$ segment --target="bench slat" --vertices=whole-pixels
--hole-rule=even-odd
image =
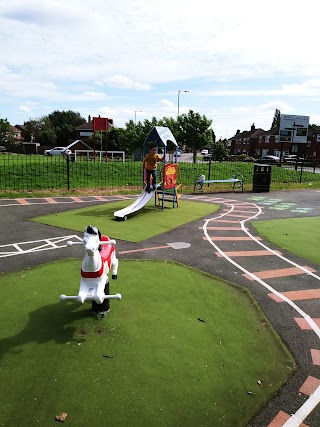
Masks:
[[[196,181],[196,183],[204,183],[202,184],[211,183],[218,183],[222,182],[220,183],[227,182],[242,182],[242,180],[240,179],[228,179],[226,180],[208,180],[200,181]]]
[[[240,184],[243,193],[243,187],[244,179],[233,177],[228,179],[207,180],[202,180],[196,179],[194,182],[194,193],[196,190],[196,186],[200,184],[200,188],[197,189],[203,193],[203,186],[204,184],[217,183],[227,183]],[[233,190],[235,189],[235,185],[233,185]],[[237,175],[235,176],[240,176],[238,175]]]

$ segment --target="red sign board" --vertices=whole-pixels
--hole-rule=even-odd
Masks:
[[[166,189],[175,188],[177,183],[177,169],[178,165],[176,164],[172,164],[168,163],[165,165],[164,172],[164,189]]]
[[[93,118],[93,131],[108,131],[108,118],[94,117]]]

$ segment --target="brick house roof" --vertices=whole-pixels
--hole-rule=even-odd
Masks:
[[[93,131],[93,120],[91,120],[75,128],[77,132],[78,131]],[[113,119],[109,119],[108,117],[108,121],[109,127],[113,127]]]
[[[245,138],[253,138],[257,137],[261,135],[265,132],[263,129],[259,128],[255,128],[255,127],[253,124],[250,131],[244,131],[236,133],[230,140],[233,140]]]
[[[275,127],[274,127],[269,130],[265,131],[264,131],[262,135],[278,135],[279,133],[279,126]]]
[[[26,128],[25,125],[22,125],[16,124],[14,127],[20,130],[21,131],[22,131],[26,132]]]

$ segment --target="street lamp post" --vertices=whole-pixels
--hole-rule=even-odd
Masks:
[[[135,113],[135,125],[136,123],[136,113],[143,112],[142,110],[136,110]]]
[[[182,92],[187,93],[190,91],[188,90],[179,90],[178,93],[178,116],[179,118],[179,113],[180,99],[180,93]]]

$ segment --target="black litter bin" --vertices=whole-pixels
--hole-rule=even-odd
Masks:
[[[269,192],[270,190],[271,176],[271,170],[272,166],[271,165],[261,164],[255,164],[254,166],[253,183],[253,192]]]

